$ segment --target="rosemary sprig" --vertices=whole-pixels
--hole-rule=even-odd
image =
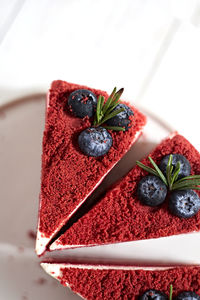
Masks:
[[[166,179],[164,175],[157,165],[153,160],[151,157],[148,157],[151,163],[154,167],[154,168],[156,171],[158,175],[165,184],[168,185],[167,179]]]
[[[123,88],[117,91],[117,88],[115,87],[112,92],[110,96],[108,98],[106,102],[105,101],[104,96],[100,95],[97,102],[97,107],[94,122],[94,126],[99,126],[103,124],[110,119],[114,117],[121,112],[124,111],[124,108],[114,110],[116,107],[120,102],[119,100],[124,90]],[[125,131],[125,128],[116,126],[103,126],[106,128],[111,130],[120,131]]]
[[[136,164],[143,169],[148,172],[156,176],[158,176],[158,172],[157,174],[156,170],[154,170],[154,169],[150,167],[145,165],[139,161],[136,161]]]
[[[180,162],[178,161],[175,167],[172,165],[173,157],[172,153],[169,157],[169,158],[166,170],[166,176],[165,176],[151,157],[147,157],[150,161],[154,168],[149,167],[138,161],[136,161],[136,163],[139,167],[152,174],[159,177],[165,184],[168,188],[170,191],[175,190],[180,190],[189,189],[200,190],[200,175],[193,175],[182,178],[178,180],[178,176],[180,172]]]
[[[109,130],[120,131],[124,131],[124,128],[119,126],[102,126],[105,128]]]
[[[171,283],[170,287],[169,300],[172,300],[173,292],[173,285]]]

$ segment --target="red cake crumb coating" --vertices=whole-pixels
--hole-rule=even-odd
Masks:
[[[200,212],[195,216],[189,219],[180,218],[172,215],[168,209],[168,202],[166,201],[160,207],[151,207],[142,205],[137,196],[137,188],[139,180],[148,173],[137,166],[131,170],[125,178],[106,194],[104,198],[84,216],[67,231],[56,241],[52,245],[52,249],[68,247],[95,245],[146,239],[163,237],[196,231],[200,231]],[[172,153],[172,154],[179,153],[185,156],[190,162],[192,174],[200,174],[200,156],[196,149],[183,137],[176,134],[173,138],[169,138],[163,141],[150,155],[158,164],[165,155]],[[146,158],[141,162],[150,166],[150,161]]]
[[[133,106],[134,116],[130,117],[132,127],[127,132],[110,132],[113,139],[113,145],[107,155],[98,158],[85,156],[80,150],[78,144],[78,136],[80,132],[92,124],[88,118],[82,119],[73,116],[68,109],[66,104],[70,93],[77,89],[90,89],[96,96],[103,95],[107,101],[108,96],[106,92],[62,81],[54,81],[51,87],[47,104],[46,121],[43,142],[42,169],[42,177],[40,201],[39,222],[39,232],[46,238],[51,238],[66,222],[78,207],[100,182],[106,174],[121,158],[129,149],[136,137],[136,133],[140,132],[145,124],[146,120],[144,116]]]
[[[161,270],[145,270],[145,268],[136,270],[132,269],[133,270],[111,269],[106,269],[105,265],[103,270],[101,269],[95,269],[95,265],[92,269],[87,269],[87,265],[81,265],[81,269],[76,267],[77,266],[69,267],[66,263],[66,267],[61,266],[61,276],[56,277],[64,286],[69,285],[72,290],[84,298],[90,300],[103,300],[124,299],[122,300],[136,299],[148,289],[156,289],[165,293],[169,296],[170,285],[173,284],[173,298],[179,293],[185,290],[189,291],[193,291],[200,295],[200,266],[186,266],[172,267],[171,269]]]

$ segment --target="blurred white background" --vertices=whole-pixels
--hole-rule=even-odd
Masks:
[[[179,130],[196,142],[195,137],[198,132],[197,120],[198,120],[200,92],[199,84],[200,72],[200,0],[193,0],[99,0],[0,0],[0,100],[1,104],[27,93],[46,91],[52,79],[62,79],[101,88],[110,91],[114,85],[125,87],[125,98],[139,103],[166,120]]]
[[[9,118],[5,119],[3,111],[6,103],[14,101],[25,96],[45,94],[51,81],[57,79],[83,84],[109,91],[115,86],[125,88],[124,98],[136,104],[141,108],[184,135],[199,149],[200,75],[200,0],[42,0],[0,0],[0,107],[0,155],[0,180],[3,193],[2,202],[6,199],[9,204],[6,208],[1,208],[2,214],[0,218],[0,239],[2,243],[0,249],[0,300],[31,300],[54,299],[79,299],[69,293],[68,296],[61,287],[54,284],[53,280],[44,285],[37,281],[45,276],[38,267],[38,260],[33,251],[33,241],[25,239],[27,229],[34,229],[36,221],[36,211],[31,219],[26,212],[36,210],[39,185],[41,135],[43,126],[43,110],[39,96],[36,101],[8,112]],[[190,254],[192,244],[189,237],[187,245],[183,239],[171,239],[171,245],[180,244],[185,251],[179,259],[192,261]],[[5,234],[7,226],[5,221],[10,214],[14,216],[17,211],[18,218],[8,224],[12,231],[9,237]],[[173,259],[175,254],[180,254],[163,242],[163,252]],[[155,257],[159,254],[156,241],[145,249]],[[151,140],[157,140],[159,135],[155,128],[151,133]],[[24,231],[18,232],[17,225],[20,221],[26,225]],[[30,195],[36,201],[23,205],[24,199],[28,199]],[[139,245],[135,249],[136,256],[142,251]],[[13,185],[6,188],[3,183],[10,181]],[[27,146],[21,150],[19,145],[25,141]],[[15,194],[21,206],[15,203],[14,210],[12,201],[16,201]],[[198,250],[194,256],[194,260],[198,260]],[[23,156],[25,166],[21,167]],[[28,176],[31,168],[32,176]],[[20,182],[22,177],[25,185]],[[16,256],[15,263],[11,260]],[[98,255],[102,251],[97,249]]]

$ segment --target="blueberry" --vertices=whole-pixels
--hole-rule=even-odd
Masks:
[[[139,183],[138,185],[137,192],[139,200],[144,204],[150,206],[157,206],[164,202],[165,199],[167,194],[167,187],[159,177],[151,175],[146,175],[148,176],[143,177]]]
[[[124,127],[126,131],[127,130],[129,129],[129,126],[128,126],[130,122],[129,117],[130,116],[134,114],[132,110],[126,105],[121,103],[117,105],[113,111],[123,108],[125,110],[121,112],[114,117],[110,119],[106,122],[107,125],[112,126],[117,126]]]
[[[81,150],[84,153],[88,156],[92,156],[97,157],[104,155],[108,152],[112,145],[112,138],[108,131],[105,128],[101,127],[96,127],[98,128],[91,127],[81,132],[81,133],[78,138],[78,143]]]
[[[68,105],[75,116],[82,118],[87,117],[85,116],[92,117],[94,114],[96,109],[97,103],[97,98],[95,95],[95,94],[88,90],[84,89],[78,89],[80,90],[76,90],[69,95],[68,100]]]
[[[174,191],[170,194],[169,199],[169,208],[172,213],[178,217],[187,218],[193,217],[199,210],[200,208],[200,199],[198,195],[195,191],[188,189],[184,190],[180,190]]]
[[[175,299],[176,300],[200,300],[200,296],[195,293],[195,292],[188,291],[184,291],[179,294],[178,295]]]
[[[179,154],[173,154],[172,164],[175,169],[175,167],[179,160],[180,164],[180,170],[178,178],[179,179],[190,175],[191,169],[190,163],[189,162],[183,155]],[[165,176],[166,174],[166,170],[169,158],[169,155],[166,155],[161,161],[159,165],[159,167],[163,173]]]
[[[153,289],[148,289],[150,290],[146,290],[143,295],[139,297],[139,300],[168,300],[168,299],[167,295],[160,291]]]

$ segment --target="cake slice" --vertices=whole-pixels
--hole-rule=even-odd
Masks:
[[[157,206],[151,206],[145,205],[138,199],[138,189],[139,183],[143,177],[149,173],[138,166],[136,166],[118,183],[111,189],[107,193],[92,209],[75,223],[51,245],[50,250],[81,247],[123,242],[156,238],[200,231],[200,224],[199,197],[194,191],[190,192],[197,196],[197,210],[195,210],[195,215],[189,218],[180,217],[172,213],[169,209],[169,203],[168,195],[164,202]],[[200,174],[200,155],[196,149],[181,135],[175,134],[165,140],[149,155],[158,165],[166,155],[173,154],[181,154],[187,159],[190,166],[188,170],[190,174]],[[148,166],[151,166],[149,159],[145,158],[142,163]],[[186,203],[186,208],[190,209],[190,203]],[[191,200],[189,194],[188,201]]]
[[[84,140],[85,136],[82,136],[82,141],[79,141],[80,134],[86,129],[86,138],[93,133],[89,128],[94,125],[94,115],[96,102],[99,96],[106,102],[108,98],[107,93],[102,91],[58,80],[53,82],[47,96],[45,129],[43,139],[41,186],[38,228],[37,232],[36,251],[38,255],[42,254],[51,240],[66,223],[75,212],[94,190],[113,167],[125,154],[137,139],[141,133],[146,121],[145,117],[135,108],[126,103],[126,107],[132,111],[125,124],[121,124],[127,130],[123,131],[106,130],[101,128],[99,133],[106,139],[101,144],[100,150],[105,150],[109,152],[101,156],[89,156],[82,151],[81,146],[85,147]],[[93,155],[97,155],[95,147],[88,150],[93,151]],[[112,94],[121,96],[122,90]],[[81,100],[76,107],[77,102],[72,102],[75,100],[79,101],[81,97]],[[110,150],[105,149],[109,143]],[[84,114],[89,114],[85,118]],[[122,101],[120,105],[125,104]],[[81,89],[78,93],[76,92]]]
[[[169,299],[170,286],[172,285],[173,289],[173,298],[184,291],[189,291],[198,298],[184,298],[187,299],[199,300],[200,290],[200,266],[177,266],[155,267],[131,266],[94,265],[88,264],[55,263],[42,263],[41,265],[48,274],[60,281],[62,285],[70,287],[72,291],[80,295],[83,299],[92,300],[130,299],[134,300],[139,298],[143,300],[148,299]],[[163,297],[157,298],[152,296],[153,290],[161,292]],[[149,290],[149,297],[143,297],[144,293]]]

